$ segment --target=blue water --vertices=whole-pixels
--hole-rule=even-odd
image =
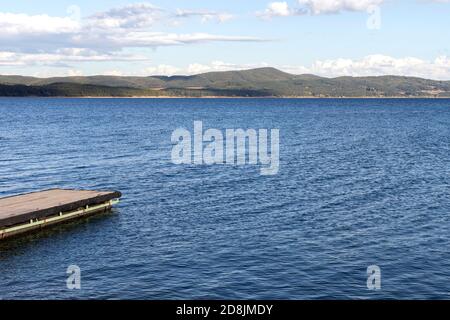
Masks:
[[[381,100],[185,99],[0,99],[0,196],[56,187],[121,190],[124,195],[121,203],[113,212],[0,244],[0,299],[69,299],[74,298],[121,299],[359,299],[390,298],[401,299],[450,299],[450,100]],[[178,166],[171,163],[171,132],[179,127],[192,128],[194,120],[201,120],[206,128],[279,128],[281,139],[280,173],[274,176],[260,176],[259,166]],[[73,263],[82,269],[82,290],[66,289],[66,268]],[[376,292],[368,290],[366,268],[377,264],[382,270],[382,289]]]

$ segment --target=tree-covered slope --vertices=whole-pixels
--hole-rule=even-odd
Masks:
[[[412,77],[391,76],[369,77],[349,77],[327,78],[311,75],[294,75],[272,68],[261,68],[249,70],[239,71],[213,72],[190,76],[159,76],[137,77],[103,76],[75,77],[41,78],[14,76],[0,76],[0,96],[137,96],[186,96],[199,97],[203,96],[260,97],[427,97],[450,97],[450,82],[430,80]]]

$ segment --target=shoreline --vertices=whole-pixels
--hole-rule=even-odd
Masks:
[[[300,96],[293,96],[271,97],[251,97],[217,96],[205,96],[201,97],[183,96],[131,96],[127,97],[125,96],[121,97],[111,96],[42,96],[0,96],[0,99],[10,98],[41,99],[284,99],[288,100],[292,99],[309,99],[313,100],[328,99],[340,99],[344,100],[363,99],[425,99],[429,100],[436,99],[450,99],[450,97],[442,97],[424,96],[420,97],[414,96],[407,97],[403,96],[381,97],[364,96],[358,97],[322,97]]]

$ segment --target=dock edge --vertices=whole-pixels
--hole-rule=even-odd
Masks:
[[[40,219],[31,219],[29,222],[9,227],[0,228],[0,240],[1,240],[33,231],[38,229],[42,229],[47,227],[66,222],[80,218],[85,217],[104,212],[111,210],[114,205],[118,204],[120,201],[118,198],[116,199],[109,200],[101,204],[91,206],[87,205],[86,207],[77,209],[77,210],[66,212],[60,212],[58,215],[50,216]]]

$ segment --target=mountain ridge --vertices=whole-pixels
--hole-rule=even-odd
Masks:
[[[42,78],[12,75],[0,75],[0,96],[101,96],[122,97],[133,96],[205,97],[212,96],[235,97],[384,97],[450,97],[450,81],[431,80],[422,78],[390,75],[361,77],[353,77],[347,76],[328,78],[310,74],[295,75],[270,67],[234,71],[222,71],[203,73],[195,75],[153,76],[112,76],[104,75]]]

